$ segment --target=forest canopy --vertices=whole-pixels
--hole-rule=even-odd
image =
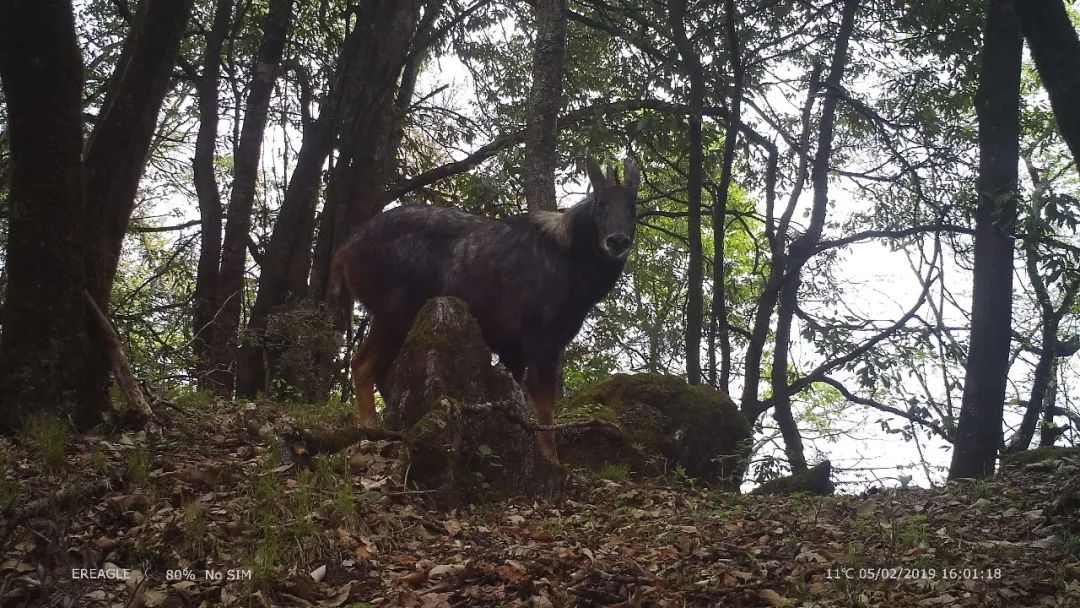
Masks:
[[[565,209],[586,196],[585,159],[590,155],[609,165],[631,157],[642,172],[634,249],[614,291],[595,308],[563,357],[562,391],[571,396],[619,372],[675,375],[728,393],[754,431],[747,481],[762,481],[830,459],[840,481],[924,485],[992,474],[999,455],[1041,446],[1078,444],[1080,291],[1080,49],[1077,6],[1058,0],[932,2],[925,0],[529,0],[79,0],[0,0],[0,429],[13,432],[33,412],[55,415],[83,431],[138,394],[165,401],[196,393],[225,399],[338,404],[352,397],[347,362],[370,325],[367,310],[345,306],[330,287],[331,257],[352,233],[381,211],[405,204],[449,207],[492,218]]]

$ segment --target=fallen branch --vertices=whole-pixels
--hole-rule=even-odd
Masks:
[[[135,377],[129,362],[125,354],[118,334],[89,292],[83,290],[91,312],[105,339],[110,360],[112,372],[127,400],[129,408],[139,422],[144,423],[153,418],[153,412],[149,406]]]
[[[0,526],[0,542],[7,538],[8,534],[22,522],[29,518],[36,516],[51,508],[66,505],[85,498],[95,498],[107,492],[114,487],[120,487],[123,482],[122,477],[114,476],[89,483],[77,484],[64,487],[51,494],[29,502],[19,507],[11,506],[4,510],[3,514],[4,522]]]

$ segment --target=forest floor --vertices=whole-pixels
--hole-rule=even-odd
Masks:
[[[725,494],[691,487],[579,477],[571,496],[558,501],[512,500],[447,511],[432,508],[433,495],[402,488],[390,480],[392,442],[366,442],[358,449],[312,459],[310,468],[291,466],[248,430],[240,405],[158,407],[162,427],[148,431],[65,437],[41,428],[15,441],[2,439],[0,506],[9,505],[0,524],[0,606],[180,607],[213,606],[542,606],[1080,606],[1080,459],[1068,457],[1009,468],[992,481],[955,483],[936,489],[889,489],[862,496],[782,497]],[[67,440],[67,452],[49,453],[51,442]]]

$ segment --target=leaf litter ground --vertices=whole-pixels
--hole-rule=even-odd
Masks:
[[[444,511],[437,508],[437,494],[400,486],[399,444],[365,441],[337,454],[314,457],[307,468],[294,466],[249,430],[241,407],[220,403],[211,413],[184,408],[164,410],[168,419],[150,432],[75,437],[64,465],[46,473],[32,442],[3,440],[3,452],[0,606],[177,607],[206,606],[409,606],[432,608],[455,606],[808,606],[1080,606],[1080,458],[1069,456],[1007,468],[994,481],[958,482],[936,489],[889,489],[862,496],[742,496],[656,483],[613,482],[580,475],[570,496],[558,501],[518,499]],[[279,417],[274,407],[261,404],[259,416]]]

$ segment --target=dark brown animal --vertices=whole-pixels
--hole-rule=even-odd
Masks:
[[[636,224],[636,195],[641,177],[632,159],[625,160],[625,179],[620,181],[613,167],[605,177],[599,164],[590,157],[586,164],[593,191],[583,201],[565,211],[533,213],[494,220],[447,208],[413,205],[386,210],[360,227],[334,258],[334,270],[372,317],[370,333],[351,361],[354,389],[361,426],[378,426],[373,395],[376,382],[381,384],[425,300],[441,295],[462,298],[477,321],[487,344],[519,382],[523,380],[530,405],[540,425],[553,424],[558,367],[563,350],[577,333],[591,308],[611,291],[623,269],[634,239]],[[552,432],[541,432],[539,445],[545,457],[556,459]]]

